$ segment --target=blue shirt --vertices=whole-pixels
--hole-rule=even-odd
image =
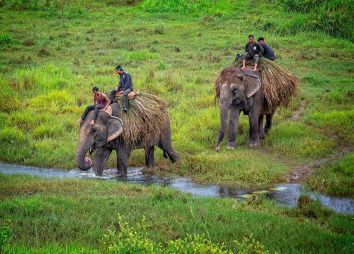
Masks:
[[[275,56],[274,52],[270,46],[265,43],[263,43],[262,46],[264,50],[263,55],[266,58],[270,60],[275,60]]]

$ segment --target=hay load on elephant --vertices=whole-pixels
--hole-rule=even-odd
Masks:
[[[156,96],[146,93],[138,93],[140,94],[133,99],[129,100],[129,109],[128,113],[123,113],[119,116],[122,121],[124,126],[130,126],[127,128],[123,128],[122,137],[125,141],[128,146],[132,147],[140,140],[144,140],[144,143],[148,143],[159,135],[161,131],[169,117],[167,110],[167,106],[165,102],[160,98]],[[123,106],[123,102],[121,98],[117,96],[113,101],[119,104],[122,109]]]
[[[299,83],[299,79],[293,74],[285,69],[281,66],[265,58],[261,58],[260,63],[258,67],[260,69],[262,81],[262,87],[265,98],[268,105],[271,108],[278,106],[282,106],[287,107],[292,99],[296,94],[298,87]],[[235,63],[235,67],[242,67],[242,61],[238,61]],[[246,65],[251,65],[253,64],[250,60]]]

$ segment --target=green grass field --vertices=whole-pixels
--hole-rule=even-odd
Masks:
[[[198,182],[242,186],[264,186],[283,180],[288,172],[295,167],[334,154],[343,146],[350,153],[321,167],[310,175],[307,185],[311,188],[335,195],[354,196],[353,178],[354,110],[353,60],[354,56],[353,33],[353,5],[344,1],[321,1],[284,0],[278,1],[230,0],[210,1],[162,1],[158,0],[52,1],[2,0],[0,7],[0,161],[29,165],[68,169],[75,168],[76,148],[79,130],[77,122],[86,105],[92,103],[91,87],[97,86],[106,93],[117,85],[117,78],[113,73],[115,65],[120,64],[132,75],[135,89],[159,95],[168,103],[171,117],[173,143],[182,160],[175,166],[163,159],[160,151],[156,154],[157,167],[151,170],[157,174],[187,176]],[[84,252],[91,248],[100,252],[109,248],[99,241],[113,226],[118,212],[135,225],[141,221],[143,215],[153,223],[153,228],[147,228],[149,239],[144,239],[155,248],[169,248],[166,241],[186,237],[187,233],[208,234],[202,237],[216,243],[224,242],[228,250],[248,244],[242,237],[248,237],[260,243],[259,248],[273,252],[333,252],[344,253],[352,247],[353,240],[345,218],[324,212],[317,219],[304,217],[300,210],[288,211],[263,200],[257,205],[252,204],[243,206],[231,200],[219,200],[194,198],[157,187],[144,187],[96,181],[47,181],[23,177],[1,177],[1,224],[10,227],[9,252],[26,252],[27,248],[40,252]],[[248,120],[246,116],[241,117],[237,141],[238,147],[230,152],[223,147],[218,154],[214,148],[219,126],[219,111],[214,99],[214,82],[220,70],[232,64],[236,53],[242,53],[250,33],[258,37],[263,36],[274,49],[277,56],[276,62],[300,77],[300,92],[288,108],[279,108],[274,118],[274,127],[259,149],[247,148]],[[144,166],[144,151],[134,151],[129,162],[130,166]],[[307,103],[297,122],[290,119],[293,112],[299,109],[301,99]],[[108,165],[114,168],[116,161],[113,155]],[[154,201],[161,194],[162,201]],[[329,216],[329,223],[322,217]],[[172,212],[175,217],[170,221]]]

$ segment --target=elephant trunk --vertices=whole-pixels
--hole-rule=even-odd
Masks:
[[[101,176],[103,172],[104,166],[106,165],[107,161],[108,160],[111,153],[111,149],[103,148],[97,148],[95,152],[95,156],[94,161],[93,168],[96,175]]]
[[[80,135],[80,140],[78,145],[77,154],[77,165],[79,169],[86,171],[90,169],[92,165],[92,161],[89,157],[85,157],[88,151],[93,145],[93,138],[85,137],[82,136],[84,135]]]

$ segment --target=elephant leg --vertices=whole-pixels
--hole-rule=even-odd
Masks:
[[[252,147],[261,145],[260,144],[259,141],[258,130],[259,132],[258,128],[259,114],[258,114],[254,112],[250,112],[249,117],[250,133],[249,142],[248,140],[248,145]]]
[[[266,116],[265,131],[266,134],[271,130],[272,126],[272,120],[273,114],[267,114]]]
[[[236,144],[236,135],[238,126],[239,118],[239,110],[233,107],[231,107],[229,111],[229,115],[228,134],[228,142],[227,147],[228,149],[232,149],[235,148]]]
[[[152,146],[145,149],[145,165],[148,167],[153,167],[154,165],[154,146]]]
[[[119,173],[122,177],[126,177],[127,175],[128,161],[130,154],[130,150],[129,150],[123,146],[124,147],[120,147],[119,152],[117,155],[118,167],[118,175]]]
[[[259,138],[262,139],[265,137],[265,132],[263,126],[263,120],[264,116],[261,114],[259,117],[258,125],[259,131]]]

